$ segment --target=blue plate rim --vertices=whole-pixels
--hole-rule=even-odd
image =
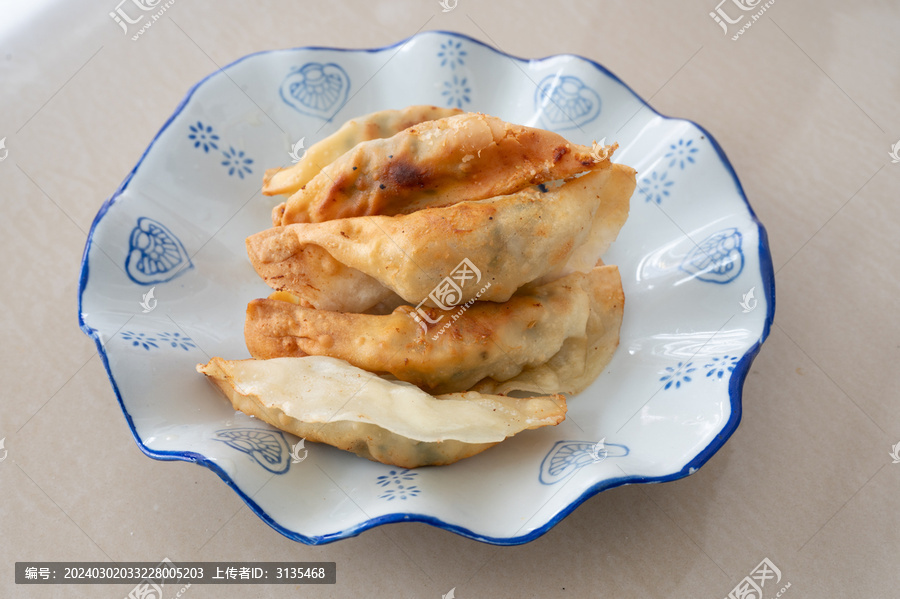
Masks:
[[[743,385],[752,363],[769,334],[775,313],[775,279],[767,232],[749,202],[735,170],[719,143],[705,128],[693,121],[665,115],[659,112],[616,75],[597,61],[575,54],[564,53],[533,59],[518,57],[465,34],[443,30],[428,30],[385,46],[373,48],[341,48],[322,46],[306,46],[255,52],[244,56],[212,72],[193,85],[148,145],[133,168],[115,191],[101,206],[90,227],[83,252],[78,291],[78,321],[80,329],[94,341],[132,435],[140,450],[149,457],[163,461],[184,461],[193,462],[212,470],[241,498],[260,519],[287,538],[309,545],[320,545],[355,536],[374,527],[397,522],[422,522],[479,541],[496,545],[521,545],[537,539],[555,526],[587,500],[602,491],[629,484],[671,482],[695,473],[720,449],[737,428],[741,420]],[[89,255],[95,230],[100,221],[125,190],[158,138],[182,111],[195,92],[211,77],[248,59],[264,54],[310,50],[375,53],[403,45],[414,39],[431,35],[442,35],[456,37],[478,45],[510,59],[530,64],[567,56],[583,60],[628,90],[642,105],[660,118],[690,123],[706,136],[733,180],[758,230],[760,272],[767,309],[763,331],[758,341],[748,349],[737,363],[729,380],[730,417],[721,430],[707,446],[677,472],[659,477],[626,476],[603,480],[589,487],[543,525],[526,534],[513,537],[493,537],[476,533],[462,526],[451,524],[432,516],[401,512],[370,518],[350,528],[330,534],[307,536],[286,528],[275,521],[262,508],[240,489],[231,477],[215,463],[201,454],[183,451],[153,451],[145,445],[136,430],[111,370],[104,346],[95,330],[84,322],[82,307],[83,297],[89,275]]]

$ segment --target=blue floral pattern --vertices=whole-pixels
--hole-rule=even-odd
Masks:
[[[202,147],[204,152],[208,154],[209,148],[218,149],[217,143],[219,140],[219,136],[213,132],[213,128],[208,125],[204,125],[201,121],[197,121],[197,123],[189,127],[191,132],[188,136],[188,139],[193,140],[195,148]]]
[[[167,228],[158,221],[145,217],[140,217],[130,234],[128,254],[125,261],[125,271],[131,280],[142,285],[151,285],[168,281],[182,274],[193,267],[189,257],[180,240]]]
[[[692,164],[696,162],[692,154],[698,153],[698,148],[694,145],[694,139],[686,140],[680,138],[677,143],[670,145],[670,151],[666,153],[664,157],[671,159],[668,165],[670,169],[677,164],[682,171],[688,163]]]
[[[451,107],[462,108],[464,104],[470,104],[472,89],[469,84],[468,77],[454,74],[451,79],[443,82],[441,93],[444,102]],[[462,42],[451,38],[441,45],[436,57],[440,60],[440,67],[448,67],[453,71],[459,66],[461,72],[465,62],[465,57],[469,54],[463,48]]]
[[[213,440],[222,442],[234,449],[247,454],[256,462],[266,470],[275,474],[284,474],[290,468],[290,450],[286,440],[281,432],[267,429],[247,428],[234,428],[215,431],[217,436]]]
[[[463,66],[468,52],[462,49],[462,42],[451,38],[441,45],[437,57],[441,59],[440,67],[449,66],[452,70],[458,65]]]
[[[387,475],[382,475],[377,477],[376,484],[384,488],[384,492],[378,498],[385,499],[389,501],[396,499],[405,500],[419,495],[422,491],[415,485],[408,484],[414,480],[418,473],[405,468],[404,470],[390,470]]]
[[[449,107],[454,105],[458,108],[462,108],[463,104],[471,101],[469,96],[471,89],[467,84],[467,78],[464,77],[460,79],[455,74],[451,81],[444,82],[444,89],[442,93]]]
[[[672,188],[675,183],[675,174],[685,170],[691,165],[696,163],[696,156],[699,152],[697,139],[680,138],[675,142],[670,144],[660,164],[663,165],[642,178],[639,182],[638,189],[644,196],[646,202],[652,202],[658,205],[671,196]]]
[[[168,344],[173,348],[180,348],[187,351],[192,348],[197,348],[193,341],[189,337],[185,336],[178,332],[168,333],[170,332],[163,332],[159,334],[159,341],[164,344]]]
[[[720,284],[727,284],[739,276],[743,269],[744,263],[744,257],[742,249],[742,236],[738,228],[728,228],[712,234],[698,244],[682,261],[680,268],[702,281]]]
[[[224,159],[221,164],[228,169],[228,175],[231,176],[237,174],[242,180],[246,174],[252,174],[252,169],[248,166],[253,163],[252,159],[246,157],[245,152],[241,150],[236,150],[231,147],[223,153]]]
[[[130,342],[133,347],[140,347],[151,352],[151,348],[158,349],[162,346],[168,345],[173,348],[180,348],[186,351],[196,347],[192,339],[178,332],[171,333],[164,332],[153,335],[147,333],[130,331],[121,332],[121,338],[126,341]]]
[[[202,148],[205,154],[211,149],[219,150],[220,137],[213,132],[213,127],[198,120],[195,124],[189,126],[188,140],[193,142],[193,148]],[[242,179],[247,175],[251,174],[252,170],[249,165],[253,164],[253,160],[247,156],[243,150],[237,150],[232,146],[221,153],[224,159],[221,164],[228,169],[228,176],[238,175]]]
[[[156,338],[143,333],[129,331],[125,331],[120,335],[123,340],[131,342],[131,345],[135,347],[144,347],[142,348],[149,351],[153,348],[159,348],[156,342]]]
[[[663,375],[659,380],[665,383],[663,389],[668,390],[671,388],[679,389],[684,384],[690,383],[692,379],[691,373],[695,372],[697,368],[693,366],[693,362],[678,362],[676,367],[667,367],[659,373]]]
[[[712,358],[710,363],[705,364],[704,367],[707,371],[706,376],[708,378],[722,379],[726,374],[733,372],[736,365],[740,358],[737,356],[731,356],[727,354],[721,357],[716,357]]]
[[[647,202],[653,201],[660,205],[662,200],[670,196],[670,188],[675,182],[667,179],[668,172],[664,172],[660,176],[655,170],[651,175],[641,180],[640,192],[644,195]]]

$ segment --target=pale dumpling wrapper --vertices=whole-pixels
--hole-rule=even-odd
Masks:
[[[384,379],[341,360],[323,356],[230,361],[215,357],[208,364],[197,366],[228,398],[236,409],[307,440],[326,443],[376,461],[407,468],[449,464],[478,453],[524,430],[554,425],[565,419],[566,403],[562,395],[534,397],[523,399],[469,392],[433,396],[408,383]]]

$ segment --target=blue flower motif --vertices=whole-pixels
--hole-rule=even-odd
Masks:
[[[669,188],[675,183],[671,180],[667,180],[667,173],[665,172],[660,176],[655,170],[649,177],[645,177],[641,182],[640,190],[645,196],[647,202],[654,201],[658,204],[661,204],[662,200],[670,196]]]
[[[740,358],[736,356],[723,355],[725,356],[712,358],[711,362],[703,366],[707,371],[706,377],[710,378],[714,377],[720,379],[727,373],[733,372],[736,365]]]
[[[419,474],[408,469],[405,469],[400,471],[394,470],[390,470],[388,474],[377,477],[376,482],[378,485],[386,487],[393,484],[400,485],[405,481],[411,481]]]
[[[157,340],[153,337],[149,336],[144,333],[137,333],[130,331],[124,331],[121,336],[123,340],[132,342],[132,346],[138,347],[139,346],[149,351],[151,347],[155,348],[159,347],[156,342]]]
[[[186,351],[190,348],[195,348],[196,346],[192,340],[188,336],[183,336],[178,332],[171,333],[165,332],[159,333],[159,341],[164,344],[168,343],[173,348],[180,347]]]
[[[389,501],[395,499],[406,500],[407,498],[414,497],[420,494],[421,491],[415,486],[404,487],[403,485],[399,485],[396,489],[387,489],[384,493],[378,497]]]
[[[449,106],[453,106],[455,104],[457,108],[462,108],[463,103],[468,103],[471,101],[469,96],[471,89],[467,84],[467,78],[460,79],[454,75],[453,80],[444,82],[444,89],[441,94],[446,97],[446,100]]]
[[[664,158],[672,158],[668,166],[672,168],[675,164],[679,164],[681,170],[685,169],[686,163],[695,163],[695,159],[692,155],[699,151],[697,147],[691,147],[694,140],[689,140],[685,143],[684,139],[680,139],[676,144],[671,144],[669,152],[665,154]]]
[[[378,498],[389,500],[398,499],[402,500],[419,495],[422,491],[415,485],[406,484],[413,480],[419,474],[408,469],[402,470],[390,470],[387,475],[378,476],[375,483],[387,489]]]
[[[205,153],[208,153],[209,149],[219,149],[216,143],[219,139],[219,136],[213,133],[212,127],[208,125],[204,126],[202,122],[198,121],[195,125],[190,125],[190,129],[192,133],[188,135],[189,139],[194,141],[194,148],[202,147]]]
[[[221,164],[229,169],[229,176],[236,174],[243,180],[245,174],[249,174],[253,172],[248,165],[252,164],[253,160],[245,156],[245,152],[241,150],[236,150],[231,146],[228,150],[222,153],[225,159]]]
[[[467,52],[461,49],[461,42],[450,39],[445,43],[441,45],[437,57],[441,59],[441,67],[449,65],[453,70],[457,65],[462,66],[464,63],[464,57],[467,56]]]
[[[692,366],[693,362],[684,363],[679,361],[676,367],[666,367],[665,370],[660,372],[663,376],[659,380],[666,383],[663,389],[667,390],[674,386],[677,390],[684,383],[688,383],[692,380],[690,373],[694,372],[696,368]]]

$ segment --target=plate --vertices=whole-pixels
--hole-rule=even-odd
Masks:
[[[624,484],[670,481],[695,472],[721,447],[740,422],[742,385],[752,361],[768,333],[775,307],[773,271],[764,228],[757,220],[722,149],[702,126],[658,114],[613,74],[591,60],[567,54],[525,61],[455,32],[426,32],[389,47],[367,50],[304,48],[257,53],[241,59],[195,84],[152,141],[136,166],[96,215],[85,247],[79,290],[79,325],[96,343],[127,422],[140,449],[153,459],[193,461],[214,471],[269,525],[291,539],[311,544],[329,543],[389,522],[421,521],[491,544],[519,544],[539,537],[593,494]],[[193,368],[211,357],[249,358],[242,335],[246,302],[270,292],[246,259],[244,238],[270,226],[270,210],[278,200],[259,194],[264,169],[290,163],[293,145],[303,137],[307,147],[353,117],[378,110],[427,103],[485,112],[515,123],[551,129],[582,145],[601,138],[621,144],[614,160],[638,169],[638,187],[631,200],[631,216],[604,260],[619,267],[627,300],[619,349],[604,373],[584,392],[570,400],[567,420],[559,426],[525,432],[478,456],[450,466],[407,470],[378,464],[321,444],[308,444],[235,411]]]

